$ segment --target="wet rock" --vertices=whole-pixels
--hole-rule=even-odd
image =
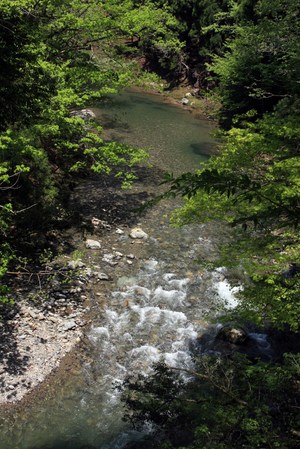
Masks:
[[[60,292],[53,292],[53,296],[58,299],[66,299],[66,295],[64,293]]]
[[[226,326],[225,326],[218,332],[217,337],[217,339],[222,340],[231,344],[240,345],[246,344],[249,338],[249,337],[247,333],[244,329]]]
[[[101,249],[101,243],[99,241],[95,240],[87,239],[86,242],[86,248],[91,249]]]
[[[124,287],[128,287],[132,286],[136,284],[137,280],[135,277],[131,277],[123,276],[117,280],[117,286],[120,288]]]
[[[142,239],[146,240],[148,238],[148,234],[144,231],[143,232],[142,228],[136,227],[131,230],[130,234],[129,234],[132,239]]]

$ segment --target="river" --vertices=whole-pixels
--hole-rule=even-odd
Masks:
[[[120,384],[128,373],[149,373],[153,362],[163,360],[171,366],[188,367],[193,364],[189,348],[194,340],[207,330],[207,314],[216,314],[221,304],[234,305],[234,294],[221,269],[211,273],[205,269],[205,264],[215,260],[218,252],[218,243],[226,235],[219,225],[190,225],[178,230],[169,226],[169,215],[177,203],[165,200],[142,216],[129,211],[131,204],[139,204],[148,198],[147,194],[159,191],[158,182],[164,170],[179,174],[185,171],[194,170],[206,159],[213,149],[212,125],[209,121],[201,120],[187,110],[167,104],[163,97],[131,92],[108,99],[95,111],[105,127],[105,137],[148,149],[150,154],[149,166],[142,173],[136,188],[121,194],[111,187],[103,200],[103,184],[97,178],[83,181],[74,193],[73,202],[79,203],[84,214],[99,216],[100,210],[109,214],[112,204],[124,212],[124,217],[117,224],[122,232],[116,234],[115,229],[103,239],[101,252],[86,253],[79,235],[74,234],[74,243],[91,266],[98,266],[110,276],[111,281],[95,284],[90,292],[92,324],[79,351],[79,361],[75,368],[50,385],[43,395],[8,418],[1,421],[0,449],[121,449],[127,442],[139,437],[122,420],[123,411],[116,385]],[[133,240],[128,236],[131,226],[138,224],[150,236],[143,242]]]

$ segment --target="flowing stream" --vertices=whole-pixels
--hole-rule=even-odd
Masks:
[[[131,240],[126,229],[121,234],[114,233],[102,243],[101,253],[86,255],[92,265],[98,264],[102,271],[108,272],[113,281],[95,285],[91,293],[91,312],[92,322],[84,343],[79,351],[79,362],[67,375],[52,383],[41,397],[0,423],[0,449],[77,449],[82,448],[115,449],[124,447],[127,442],[139,437],[122,420],[123,411],[116,385],[120,384],[128,373],[149,373],[153,362],[163,360],[171,366],[188,367],[192,365],[190,346],[207,328],[206,313],[214,314],[222,304],[234,305],[234,294],[221,268],[210,274],[203,266],[216,258],[218,242],[227,236],[217,225],[192,225],[179,229],[170,228],[168,221],[169,213],[175,206],[174,202],[164,201],[136,220],[150,238],[142,242]],[[212,150],[214,142],[210,134],[212,127],[211,123],[199,119],[186,110],[168,104],[159,96],[130,92],[109,100],[96,111],[107,129],[106,137],[149,149],[152,168],[161,171],[166,170],[178,173],[196,169]],[[132,201],[132,195],[139,195],[148,189],[157,190],[156,178],[150,175],[138,186],[139,191],[126,194]],[[87,180],[76,192],[77,196],[86,197],[88,190],[97,198],[98,183]],[[112,262],[117,258],[118,264]]]

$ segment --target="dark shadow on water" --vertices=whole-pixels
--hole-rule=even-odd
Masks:
[[[258,328],[252,323],[246,323],[244,327],[233,326],[230,324],[222,326],[212,326],[199,338],[191,342],[190,349],[196,358],[204,354],[210,355],[231,356],[235,353],[239,353],[245,355],[248,359],[253,361],[260,360],[267,362],[278,362],[282,363],[285,353],[299,353],[300,334],[292,332],[288,329],[284,330],[280,330],[269,328]]]
[[[190,148],[191,148],[193,153],[199,155],[203,156],[204,155],[208,157],[211,156],[212,152],[213,152],[214,146],[212,143],[206,142],[202,142],[204,143],[194,143],[190,144]]]

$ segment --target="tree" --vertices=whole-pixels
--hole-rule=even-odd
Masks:
[[[281,3],[270,6],[268,0],[257,3],[258,22],[245,25],[230,44],[231,51],[218,58],[212,68],[219,74],[221,99],[226,118],[230,117],[231,129],[224,133],[222,146],[219,153],[194,174],[185,174],[175,180],[171,175],[168,180],[171,184],[169,195],[181,194],[187,199],[184,208],[176,213],[174,221],[181,225],[191,221],[201,222],[215,219],[224,220],[238,229],[235,234],[236,242],[223,249],[223,264],[239,266],[248,273],[250,280],[240,293],[241,307],[246,314],[260,323],[268,323],[281,327],[288,325],[294,330],[299,330],[299,303],[297,299],[300,279],[299,266],[300,172],[299,158],[300,132],[298,119],[299,109],[299,96],[297,79],[295,47],[298,30],[294,23],[298,20],[293,2],[286,2],[287,9],[283,9]],[[282,80],[281,90],[277,89],[277,74]],[[257,69],[260,74],[258,83],[253,73]],[[288,26],[292,27],[286,40]],[[265,58],[266,53],[271,57]]]
[[[237,354],[231,358],[212,356],[197,357],[194,369],[172,369],[160,364],[155,367],[154,374],[146,377],[129,377],[124,383],[123,399],[127,411],[125,418],[131,422],[136,429],[142,429],[145,422],[154,424],[154,431],[145,442],[147,448],[152,448],[231,449],[265,449],[292,449],[297,447],[299,443],[297,409],[299,402],[299,393],[297,389],[297,381],[299,373],[299,358],[295,356],[287,356],[281,365],[259,361],[251,362],[241,355]],[[183,373],[188,374],[188,379],[183,380]]]
[[[299,85],[297,81],[299,76],[299,18],[297,12],[299,8],[299,1],[290,0],[271,2],[267,0],[251,3],[252,15],[245,6],[246,2],[232,8],[231,15],[234,21],[234,38],[229,40],[225,54],[220,56],[216,55],[210,68],[217,75],[222,102],[221,123],[224,127],[228,128],[234,124],[238,118],[252,111],[252,118],[260,117],[267,111],[271,112],[278,103],[285,104],[286,112],[295,108],[299,109]]]
[[[236,241],[223,250],[223,258],[222,262],[230,266],[241,265],[248,273],[253,282],[249,283],[239,295],[247,300],[243,303],[245,310],[252,309],[254,318],[262,324],[271,321],[272,325],[283,326],[288,323],[294,330],[298,329],[299,304],[297,298],[297,292],[299,288],[299,273],[295,272],[293,276],[285,275],[288,264],[299,264],[299,197],[300,190],[298,146],[299,136],[295,117],[282,119],[275,115],[268,115],[255,124],[249,124],[244,128],[233,128],[226,134],[226,143],[220,154],[214,157],[199,171],[194,174],[185,174],[176,179],[170,178],[172,184],[169,194],[181,194],[188,198],[184,207],[175,214],[174,223],[182,225],[189,222],[200,222],[212,220],[224,220],[238,229],[234,234]]]
[[[101,44],[101,55],[105,54],[116,25],[104,9],[104,2],[96,0],[71,1],[55,0],[0,0],[0,62],[1,66],[0,85],[0,179],[1,201],[0,205],[1,273],[5,272],[10,256],[5,249],[9,240],[15,244],[17,232],[33,226],[41,228],[49,223],[49,219],[61,211],[60,202],[65,195],[73,172],[92,170],[101,173],[108,173],[114,170],[117,176],[129,184],[134,176],[132,167],[145,157],[145,152],[115,143],[105,143],[101,137],[101,128],[95,122],[80,117],[75,111],[106,94],[115,92],[127,82],[130,77],[129,67],[119,62],[110,47],[109,56],[96,57],[93,52],[94,46]]]

